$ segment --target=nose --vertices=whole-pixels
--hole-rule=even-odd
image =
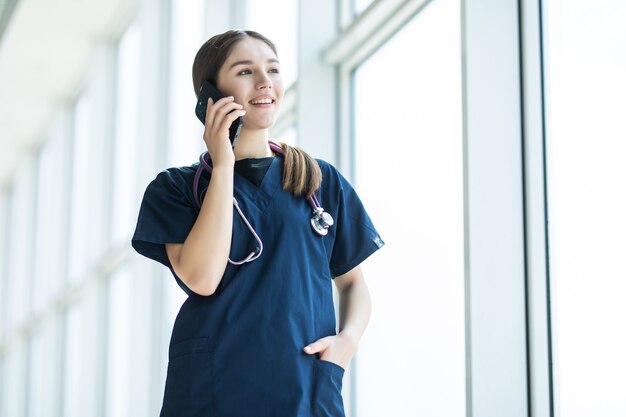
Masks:
[[[271,80],[265,72],[259,72],[258,78],[256,81],[256,88],[259,89],[268,88],[272,88],[272,84]]]

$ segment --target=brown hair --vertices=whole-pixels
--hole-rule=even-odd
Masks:
[[[267,44],[277,56],[277,49],[272,41],[255,31],[231,30],[214,36],[204,43],[198,51],[195,57],[192,68],[192,78],[194,90],[197,98],[200,87],[205,80],[208,80],[217,85],[217,76],[221,67],[227,59],[236,43],[247,37],[255,38]],[[283,189],[297,196],[305,195],[309,197],[320,187],[322,179],[321,171],[317,161],[301,149],[280,143],[285,153],[283,175]]]

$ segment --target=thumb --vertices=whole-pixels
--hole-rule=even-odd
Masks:
[[[303,349],[305,353],[309,354],[313,354],[322,352],[327,349],[328,345],[327,341],[323,338],[316,341],[308,345]]]

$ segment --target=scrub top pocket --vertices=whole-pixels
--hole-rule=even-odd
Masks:
[[[209,342],[207,338],[194,338],[174,344],[170,349],[170,359],[167,371],[167,381],[165,389],[163,406],[159,417],[186,417],[205,416],[210,410],[212,399],[211,387],[212,383],[212,356],[209,350]]]
[[[313,359],[313,374],[314,378],[313,391],[313,397],[311,403],[312,413],[312,417],[345,417],[345,413],[341,393],[343,376],[345,372],[343,368],[338,365],[328,361],[317,359]]]

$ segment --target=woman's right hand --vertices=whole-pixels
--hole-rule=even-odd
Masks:
[[[232,123],[239,117],[246,115],[242,105],[234,102],[234,97],[230,96],[221,99],[214,103],[211,97],[207,103],[207,108],[203,138],[214,167],[223,165],[234,166],[234,155],[231,143],[229,137],[229,129]]]

